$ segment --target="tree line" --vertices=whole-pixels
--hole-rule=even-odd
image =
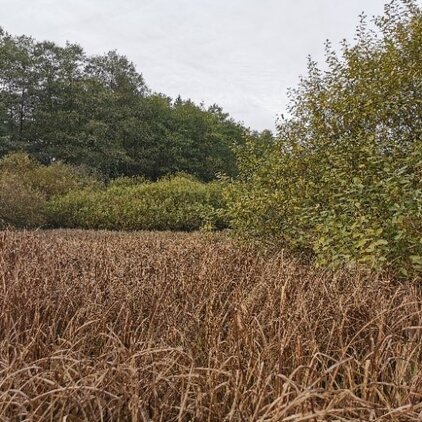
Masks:
[[[103,55],[91,56],[86,54],[81,46],[71,43],[61,46],[49,41],[39,42],[28,36],[12,36],[0,28],[0,157],[11,151],[24,151],[45,164],[60,160],[72,165],[82,165],[99,172],[108,178],[123,176],[142,176],[154,180],[168,174],[183,172],[191,174],[204,181],[213,180],[220,172],[234,177],[237,171],[235,157],[231,148],[241,141],[246,128],[235,121],[217,105],[206,107],[180,97],[173,99],[163,94],[151,92],[141,75],[127,58],[113,50]]]

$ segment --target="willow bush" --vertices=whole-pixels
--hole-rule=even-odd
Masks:
[[[244,236],[306,252],[316,257],[317,263],[336,267],[341,265],[389,268],[407,277],[418,276],[422,267],[422,12],[416,1],[392,1],[385,8],[385,13],[370,24],[363,15],[357,30],[357,41],[353,46],[343,42],[340,57],[327,41],[325,69],[321,69],[309,58],[308,73],[290,94],[289,117],[279,123],[277,141],[260,146],[251,137],[237,150],[241,174],[228,193],[229,214],[232,226]]]
[[[93,186],[97,184],[94,178],[85,173],[80,169],[58,162],[48,166],[42,164],[23,153],[12,153],[0,159],[0,227],[4,226],[27,227],[25,228],[44,226],[46,222],[45,208],[49,200],[56,196],[88,186]]]
[[[14,153],[6,156],[0,160],[0,227],[11,226],[20,228],[43,227],[127,230],[155,230],[190,231],[199,229],[208,230],[223,229],[227,227],[224,217],[225,202],[223,197],[221,184],[216,182],[204,183],[191,176],[184,174],[165,177],[156,182],[151,182],[141,177],[123,177],[107,182],[100,182],[92,175],[79,168],[72,167],[62,163],[43,165],[23,153]]]
[[[57,227],[121,230],[155,230],[190,231],[200,229],[223,229],[226,225],[223,218],[224,203],[220,186],[216,183],[203,183],[190,176],[184,175],[178,175],[164,178],[156,182],[142,181],[132,181],[128,179],[117,179],[102,189],[84,189],[70,192],[66,195],[56,197],[48,203],[47,212],[50,225]]]

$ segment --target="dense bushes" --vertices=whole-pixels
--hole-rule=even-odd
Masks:
[[[344,45],[342,60],[327,48],[327,72],[321,72],[313,62],[309,61],[309,74],[292,93],[291,118],[280,123],[278,142],[264,148],[251,139],[239,153],[241,176],[229,202],[232,225],[245,236],[280,244],[315,255],[319,264],[335,266],[346,264],[350,266],[389,267],[406,276],[419,275],[422,269],[422,39],[422,11],[413,1],[401,1],[388,5],[384,16],[376,20],[378,35],[370,30],[363,19],[358,30],[358,43],[354,46]]]
[[[32,227],[41,226],[47,223],[45,208],[49,200],[58,195],[63,195],[71,191],[85,187],[98,185],[94,179],[80,169],[74,168],[61,163],[57,163],[50,166],[45,166],[30,158],[26,154],[16,153],[5,156],[0,162],[0,227],[7,225],[19,227]]]
[[[338,266],[343,264],[376,267],[392,266],[404,275],[415,274],[422,270],[422,185],[421,181],[422,159],[421,143],[416,143],[406,157],[399,157],[394,154],[386,156],[364,147],[353,159],[346,152],[340,153],[334,148],[327,154],[300,150],[282,155],[274,150],[264,165],[257,169],[252,178],[233,187],[229,205],[231,224],[243,236],[274,244],[283,244],[291,249],[312,254],[320,265]]]
[[[43,208],[45,204],[45,198],[43,194],[22,182],[17,175],[11,174],[6,176],[1,174],[0,179],[0,228],[7,224],[20,227],[32,227],[44,224],[43,212]]]
[[[224,204],[220,186],[216,183],[205,184],[187,175],[179,175],[162,179],[157,182],[150,182],[140,178],[119,178],[105,185],[84,174],[81,170],[60,163],[45,167],[24,154],[11,154],[0,161],[0,222],[2,226],[10,225],[18,227],[77,227],[91,229],[136,230],[172,230],[221,229],[226,227],[223,217]]]
[[[102,190],[86,190],[74,191],[50,201],[47,208],[50,223],[58,227],[71,227],[124,230],[180,230],[189,231],[199,229],[223,228],[225,225],[221,215],[223,207],[222,196],[218,185],[214,183],[205,184],[187,176],[177,176],[169,178],[164,178],[157,182],[131,183],[124,179],[118,179]]]

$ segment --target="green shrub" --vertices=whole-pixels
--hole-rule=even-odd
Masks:
[[[258,166],[253,177],[233,184],[228,199],[228,214],[232,226],[243,237],[256,239],[269,244],[282,244],[294,250],[313,254],[320,265],[337,267],[343,265],[377,268],[390,267],[406,276],[417,275],[422,269],[422,142],[415,142],[405,155],[395,154],[385,155],[367,145],[353,150],[353,157],[345,151],[340,152],[335,148],[325,152],[298,151],[282,154],[274,150],[264,165]]]
[[[343,45],[343,56],[340,60],[327,46],[327,72],[321,72],[313,61],[309,61],[309,74],[293,92],[289,119],[280,123],[278,140],[264,148],[251,138],[238,151],[240,176],[228,192],[228,213],[232,226],[243,236],[309,253],[314,256],[318,264],[336,267],[341,265],[391,269],[407,277],[420,276],[422,268],[422,107],[420,96],[422,85],[422,10],[414,1],[394,1],[387,6],[385,15],[376,20],[379,35],[369,29],[363,18],[358,31],[358,41],[355,46]]]
[[[48,218],[51,225],[58,227],[72,227],[123,230],[179,230],[190,231],[200,229],[219,229],[225,227],[222,210],[224,206],[221,190],[217,183],[206,184],[187,176],[176,176],[162,179],[157,182],[133,182],[127,179],[114,181],[105,189],[74,191],[62,196],[56,197],[50,201],[47,207]]]
[[[92,177],[84,174],[77,169],[61,163],[45,166],[32,159],[27,154],[15,153],[6,156],[0,160],[0,222],[1,226],[9,225],[19,227],[36,227],[45,224],[45,208],[49,199],[87,186],[93,186],[97,184]]]
[[[153,183],[141,178],[121,178],[112,181],[106,186],[76,168],[60,163],[47,166],[42,165],[25,154],[16,153],[4,157],[0,162],[0,226],[10,225],[18,227],[35,227],[39,226],[60,227],[77,227],[90,229],[137,230],[183,230],[188,231],[200,229],[209,230],[225,228],[224,211],[224,203],[220,184],[216,182],[205,184],[188,175],[180,175],[165,178]]]
[[[9,174],[0,174],[0,228],[4,227],[8,225],[19,227],[30,227],[39,226],[44,223],[43,208],[46,202],[46,198],[42,193],[27,186],[17,175]]]

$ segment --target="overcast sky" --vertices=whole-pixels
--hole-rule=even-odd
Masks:
[[[297,84],[299,75],[305,73],[307,54],[319,60],[323,57],[324,41],[328,38],[336,44],[345,37],[352,41],[359,14],[364,10],[369,16],[382,13],[385,0],[0,0],[1,24],[9,33],[31,35],[39,40],[49,39],[62,44],[67,40],[81,44],[89,55],[115,49],[131,58],[151,89],[175,97],[179,94],[184,98],[191,98],[197,102],[204,101],[206,105],[219,104],[234,117],[254,129],[274,129],[275,117],[285,109],[287,102],[286,91]]]

